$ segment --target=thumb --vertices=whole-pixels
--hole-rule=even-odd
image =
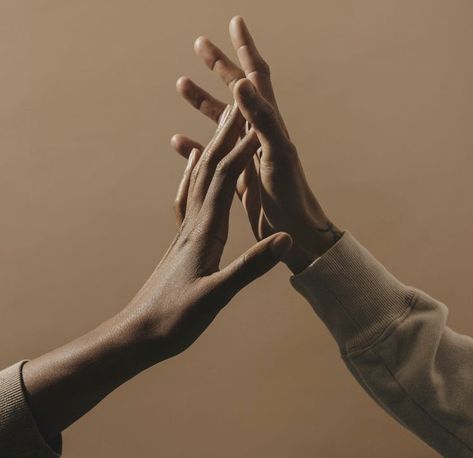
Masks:
[[[267,272],[280,262],[283,257],[290,249],[292,245],[292,240],[288,233],[281,232],[264,239],[255,245],[225,268],[219,272],[219,276],[220,286],[232,296],[249,284]]]
[[[235,85],[233,92],[234,97],[243,116],[252,126],[256,132],[261,144],[266,146],[286,144],[289,140],[281,123],[275,108],[258,92],[249,79],[241,79]]]

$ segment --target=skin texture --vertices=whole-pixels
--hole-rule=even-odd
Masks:
[[[219,266],[228,233],[229,213],[238,178],[251,160],[258,142],[254,131],[250,131],[237,143],[244,121],[236,105],[228,109],[212,140],[204,150],[193,149],[174,203],[179,228],[176,236],[163,258],[148,280],[129,305],[115,316],[84,336],[27,363],[23,370],[24,385],[33,414],[45,438],[53,442],[59,433],[83,415],[114,389],[146,368],[182,352],[195,341],[236,293],[277,264],[292,245],[291,237],[284,233],[277,233],[259,242],[224,269]]]
[[[257,136],[259,150],[238,180],[237,191],[247,213],[253,231],[258,241],[277,231],[289,232],[294,242],[292,248],[284,260],[293,273],[299,273],[331,247],[341,237],[341,232],[329,220],[312,192],[306,179],[295,147],[291,140],[277,104],[270,76],[270,68],[261,56],[242,17],[234,17],[230,23],[230,37],[240,65],[238,66],[206,37],[199,37],[194,44],[195,52],[209,68],[218,74],[229,88],[248,126],[252,126]],[[177,82],[177,90],[189,103],[216,123],[227,105],[213,96],[187,77],[181,77]],[[201,148],[199,143],[179,133],[172,138],[171,143],[174,149],[183,156],[187,158],[193,148]]]

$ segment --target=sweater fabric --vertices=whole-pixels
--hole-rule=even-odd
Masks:
[[[394,418],[445,457],[473,458],[473,390],[470,383],[473,378],[473,339],[456,333],[446,326],[447,307],[419,290],[406,286],[389,273],[350,233],[346,232],[332,248],[301,273],[291,278],[291,283],[309,302],[337,341],[343,359],[351,373],[373,399]],[[0,456],[5,458],[18,457],[55,458],[61,455],[61,442],[59,437],[57,447],[51,447],[43,438],[30,411],[22,381],[22,361],[0,372]]]
[[[22,379],[22,369],[26,361],[22,361],[0,371],[0,456],[3,458],[15,458],[19,457],[32,458],[55,458],[61,456],[62,442],[60,437],[57,438],[57,444],[54,444],[54,448],[46,442],[38,428],[27,401]]]
[[[346,233],[331,249],[300,274],[291,278],[292,284],[310,303],[338,343],[342,357],[351,373],[371,397],[393,417],[443,456],[460,458],[473,457],[473,339],[456,333],[446,326],[448,308],[423,292],[405,285],[388,272],[350,233]]]

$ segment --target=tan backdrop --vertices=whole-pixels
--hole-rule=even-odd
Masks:
[[[175,232],[171,205],[184,162],[171,152],[168,141],[174,132],[185,132],[205,142],[214,127],[184,104],[174,91],[175,78],[185,73],[227,98],[226,88],[194,57],[192,43],[197,36],[204,33],[230,51],[226,25],[233,14],[244,14],[272,68],[281,106],[314,187],[332,219],[358,236],[399,278],[450,304],[450,324],[460,332],[473,334],[471,275],[473,206],[471,173],[473,144],[473,4],[471,0],[255,1],[82,0],[74,2],[1,0],[0,5],[0,209],[1,366],[37,355],[85,332],[123,307],[150,274]],[[64,434],[65,457],[268,457],[431,457],[435,454],[381,411],[353,380],[339,358],[336,346],[307,304],[288,285],[288,272],[281,266],[238,296],[190,351],[146,372],[121,388]],[[227,260],[253,243],[248,226],[236,202]]]

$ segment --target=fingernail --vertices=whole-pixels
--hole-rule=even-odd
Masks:
[[[276,237],[271,241],[270,248],[273,255],[276,259],[280,259],[289,251],[292,246],[292,240],[289,234],[281,234]]]
[[[225,122],[226,121],[231,110],[231,106],[229,105],[227,105],[221,116],[219,120],[219,127],[221,127]]]
[[[252,83],[247,78],[240,86],[240,94],[245,98],[250,99],[254,96],[256,92],[254,87]]]

